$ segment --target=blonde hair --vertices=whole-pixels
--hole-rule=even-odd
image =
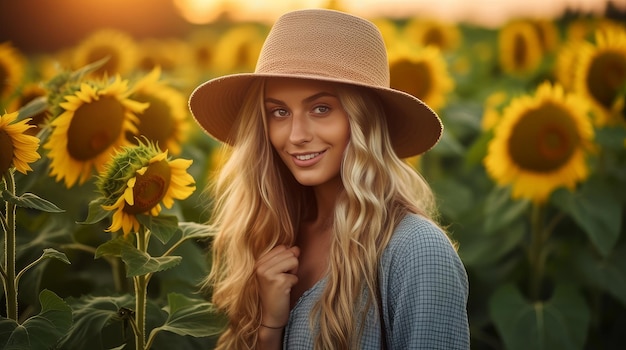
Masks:
[[[380,258],[398,223],[408,213],[416,213],[432,219],[435,212],[433,196],[429,186],[418,173],[394,153],[389,136],[381,103],[375,94],[367,89],[341,84],[337,89],[340,100],[349,117],[351,136],[344,155],[341,174],[345,190],[340,194],[336,205],[326,287],[311,316],[311,329],[319,329],[315,337],[315,349],[339,348],[344,349],[358,349],[364,318],[370,308],[375,307],[378,296],[378,265]],[[215,305],[228,316],[229,322],[218,343],[218,349],[239,349],[254,348],[261,315],[258,291],[254,276],[254,266],[257,258],[279,244],[292,245],[301,221],[315,200],[310,189],[297,183],[274,151],[268,138],[263,105],[263,82],[259,80],[251,85],[246,101],[241,110],[235,139],[237,143],[215,182],[215,201],[214,222],[220,229],[213,242],[213,266],[204,286],[211,288]]]

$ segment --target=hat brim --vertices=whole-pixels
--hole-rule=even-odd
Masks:
[[[224,76],[212,79],[198,86],[190,95],[189,106],[193,116],[201,127],[212,137],[220,141],[232,145],[234,141],[231,130],[251,82],[260,78],[274,78],[279,77],[294,78],[341,83],[364,87],[376,92],[381,98],[386,115],[391,140],[396,154],[401,158],[411,157],[425,152],[432,148],[439,140],[443,131],[443,125],[435,112],[418,98],[404,92],[389,88],[379,87],[343,80],[317,76],[286,74],[241,73]]]

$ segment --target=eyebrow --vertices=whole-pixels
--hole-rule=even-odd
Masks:
[[[338,97],[334,94],[327,92],[320,92],[306,98],[301,102],[306,103],[307,103],[315,100],[319,98],[328,96],[331,97],[336,98]],[[285,104],[284,102],[277,99],[270,98],[266,98],[264,103]]]

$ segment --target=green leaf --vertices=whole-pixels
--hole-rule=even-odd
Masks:
[[[577,269],[585,278],[588,283],[595,287],[607,292],[626,307],[626,245],[622,245],[615,248],[609,257],[599,259],[592,255],[588,248],[577,252],[575,263]]]
[[[132,337],[132,331],[129,325],[126,330],[118,329],[123,325],[123,321],[117,312],[122,308],[135,308],[135,300],[132,295],[126,294],[121,296],[100,296],[100,297],[88,295],[83,296],[79,299],[68,297],[68,302],[72,307],[74,320],[74,324],[66,336],[62,338],[59,344],[59,349],[110,349],[119,345],[123,342],[122,335],[125,330],[127,336]],[[152,310],[148,310],[149,315],[153,315]],[[147,306],[150,307],[150,301]]]
[[[39,298],[42,309],[40,313],[26,320],[23,324],[19,325],[14,320],[5,318],[0,319],[0,345],[4,349],[30,349],[34,350],[43,349],[50,349],[52,345],[57,343],[69,330],[72,325],[72,310],[61,298],[51,291],[47,290],[43,290],[40,294]]]
[[[34,116],[38,114],[46,111],[48,107],[47,97],[41,96],[34,99],[29,102],[24,106],[19,109],[19,113],[18,118],[20,120]]]
[[[139,250],[133,246],[127,246],[122,246],[121,257],[126,264],[127,268],[126,276],[129,277],[139,276],[164,270],[171,268],[177,265],[181,262],[182,258],[181,256],[152,257],[148,254]]]
[[[532,303],[525,299],[518,289],[512,285],[506,285],[497,289],[489,301],[489,311],[494,323],[508,350],[545,350],[560,349],[567,350],[584,349],[590,318],[590,312],[583,298],[577,290],[569,286],[557,285],[551,299],[546,302],[536,302]]]
[[[203,224],[192,222],[179,222],[179,228],[182,232],[182,235],[181,239],[204,239],[212,237],[217,233],[215,228],[211,225]]]
[[[160,331],[168,331],[182,336],[205,337],[217,334],[222,331],[225,321],[215,309],[211,303],[202,300],[190,298],[180,294],[174,293],[168,294],[168,305],[164,309],[169,315],[165,324],[152,330],[150,337],[154,337],[155,334]]]
[[[41,259],[51,258],[59,260],[67,264],[71,264],[65,253],[63,253],[51,248],[46,248],[45,250],[44,248],[44,253],[42,254]]]
[[[468,149],[464,157],[466,167],[472,167],[481,164],[484,158],[487,153],[488,145],[493,137],[493,131],[489,131],[481,134]]]
[[[499,230],[509,225],[524,214],[528,209],[530,205],[530,202],[526,200],[511,200],[511,187],[501,187],[497,186],[487,195],[485,206],[485,231],[489,233]]]
[[[462,241],[459,247],[459,253],[465,265],[476,267],[487,266],[491,264],[497,264],[498,260],[517,247],[519,247],[525,236],[526,232],[525,226],[520,224],[515,224],[499,231],[494,234],[488,234],[480,232],[473,236]]]
[[[54,204],[44,199],[43,199],[32,193],[25,193],[20,196],[16,196],[9,192],[3,189],[2,194],[3,199],[17,206],[27,208],[35,209],[40,210],[45,212],[56,213],[60,213],[66,211],[59,208]]]
[[[76,222],[79,224],[93,224],[98,222],[104,219],[112,213],[103,209],[102,206],[105,202],[105,198],[101,197],[93,200],[89,203],[88,215],[86,219],[81,222]]]
[[[168,215],[161,215],[156,217],[149,215],[137,215],[136,217],[139,222],[150,230],[152,235],[156,236],[164,245],[168,242],[178,230],[178,220],[176,216]]]
[[[582,185],[578,192],[574,193],[565,189],[560,189],[554,192],[551,200],[553,204],[567,214],[580,226],[594,245],[603,256],[607,257],[618,240],[622,223],[622,204],[614,191],[616,190],[600,179],[592,178]]]
[[[440,140],[437,144],[432,150],[433,153],[444,155],[457,156],[461,156],[464,152],[464,148],[462,144],[450,133],[444,132]]]
[[[595,139],[597,143],[609,149],[620,151],[624,149],[624,143],[626,139],[626,129],[622,126],[615,126],[613,127],[608,127],[598,128],[596,131]]]
[[[122,250],[126,248],[131,249],[135,249],[135,246],[133,244],[133,235],[126,236],[120,236],[106,242],[97,247],[94,258],[97,259],[106,256],[121,257],[122,253]]]

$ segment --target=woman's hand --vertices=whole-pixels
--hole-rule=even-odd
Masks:
[[[298,281],[297,273],[298,265],[298,259],[300,252],[299,247],[287,247],[283,245],[279,245],[258,259],[256,263],[256,276],[259,287],[262,309],[262,324],[269,327],[281,327],[287,324],[289,316],[290,304],[290,295],[291,289]]]

